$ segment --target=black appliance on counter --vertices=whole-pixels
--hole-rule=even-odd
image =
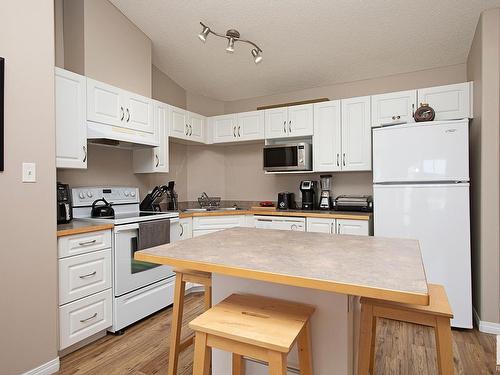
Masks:
[[[290,209],[295,209],[294,193],[288,192],[279,192],[278,195],[277,209],[283,210]]]
[[[343,211],[371,212],[373,212],[373,200],[372,196],[368,195],[340,195],[334,199],[333,204],[334,210]]]
[[[302,195],[302,199],[301,210],[312,210],[316,209],[317,181],[309,180],[303,180],[300,184],[300,190]]]
[[[148,193],[140,204],[140,211],[153,211],[158,212],[162,211],[160,204],[166,201],[166,206],[167,211],[178,211],[178,196],[174,189],[175,181],[169,181],[167,185],[160,186],[156,186],[150,193]]]
[[[114,218],[115,214],[113,207],[112,209],[112,204],[108,202],[105,198],[101,198],[94,201],[92,205],[91,212],[91,217],[94,218],[99,218],[103,217],[110,218]],[[102,205],[97,203],[102,202]]]
[[[72,208],[72,202],[71,193],[69,185],[60,183],[58,181],[57,186],[57,223],[60,224],[69,223],[73,219]]]

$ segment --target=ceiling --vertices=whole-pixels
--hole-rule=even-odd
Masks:
[[[188,0],[110,0],[153,41],[153,63],[188,91],[224,101],[229,101],[351,81],[463,63],[466,59],[480,12],[485,9],[500,6],[500,0],[307,0]],[[226,40],[210,35],[204,45],[196,36],[201,31],[200,20],[221,34],[231,27],[239,30],[242,38],[252,40],[262,48],[264,60],[258,65],[254,64],[249,45],[236,43],[234,55],[225,52]]]

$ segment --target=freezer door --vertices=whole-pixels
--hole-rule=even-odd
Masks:
[[[469,184],[462,184],[374,185],[374,232],[376,236],[417,239],[419,241],[428,282],[444,285],[454,314],[452,326],[472,329],[471,272],[470,247],[469,190]]]
[[[390,182],[416,182],[439,181],[469,181],[468,119],[459,121],[435,122],[408,124],[376,129],[373,130],[373,183]]]

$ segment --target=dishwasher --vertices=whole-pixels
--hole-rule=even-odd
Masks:
[[[305,231],[305,218],[299,217],[288,217],[268,216],[254,215],[255,225],[256,228],[265,229],[292,230],[290,231]]]

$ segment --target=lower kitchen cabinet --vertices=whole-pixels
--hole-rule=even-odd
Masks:
[[[112,292],[111,235],[111,230],[106,230],[88,233],[65,236],[58,239],[59,302],[59,324],[60,350],[64,349],[108,328],[112,325]]]
[[[230,228],[237,227],[244,227],[246,222],[245,215],[228,215],[224,216],[210,216],[194,217],[192,227],[193,231],[192,233],[193,237],[197,237],[203,235]]]
[[[171,227],[170,242],[175,242],[181,240],[188,239],[193,237],[192,228],[192,218],[182,218],[178,220],[171,220]]]
[[[346,219],[336,219],[314,218],[307,218],[306,223],[307,232],[325,233],[334,234],[359,235],[367,236],[370,235],[370,221],[366,220]]]

